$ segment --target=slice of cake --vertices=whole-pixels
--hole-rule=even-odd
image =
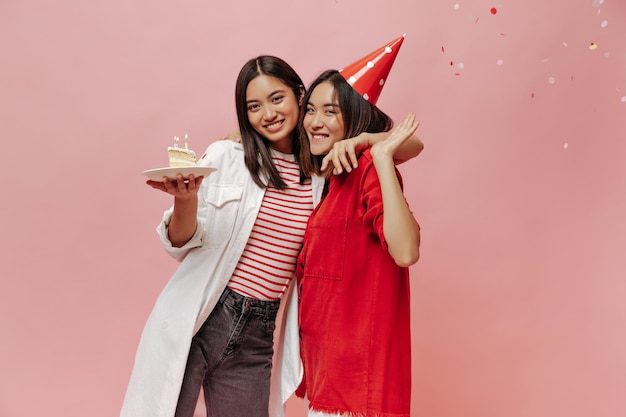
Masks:
[[[185,135],[185,148],[180,148],[178,144],[179,140],[179,137],[174,137],[174,142],[175,142],[173,147],[168,147],[169,167],[179,167],[196,166],[196,153],[192,150],[188,149],[187,139],[187,135]]]

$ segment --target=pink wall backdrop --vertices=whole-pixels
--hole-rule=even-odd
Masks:
[[[235,127],[234,84],[239,67],[253,55],[274,53],[290,62],[308,83],[323,69],[344,66],[403,33],[408,34],[378,105],[397,120],[414,110],[421,122],[419,133],[427,147],[420,157],[402,166],[408,199],[423,228],[422,260],[412,269],[413,337],[413,415],[433,417],[614,417],[626,415],[626,275],[623,263],[626,237],[626,3],[622,0],[498,0],[418,1],[398,0],[240,1],[219,3],[194,0],[156,1],[3,0],[0,4],[0,131],[4,139],[0,222],[0,416],[112,417],[118,414],[142,327],[157,295],[177,265],[161,250],[154,229],[170,199],[145,186],[141,171],[166,165],[165,149],[175,137],[189,133],[191,147],[198,150]],[[304,416],[302,401],[293,398],[288,405],[291,417]]]

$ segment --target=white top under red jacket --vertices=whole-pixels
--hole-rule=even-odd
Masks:
[[[301,396],[307,394],[310,409],[325,413],[367,417],[409,417],[411,393],[411,358],[409,272],[407,268],[399,267],[389,254],[383,231],[384,214],[380,183],[368,149],[358,160],[358,167],[351,172],[330,179],[327,193],[309,219],[297,268],[301,334],[301,352],[304,365],[304,381],[297,393]]]
[[[218,168],[204,179],[198,194],[198,225],[194,236],[181,248],[174,248],[168,238],[167,228],[173,208],[166,211],[157,231],[167,252],[181,263],[160,294],[146,324],[136,353],[135,362],[121,411],[121,417],[170,417],[174,416],[192,338],[212,311],[228,282],[245,246],[260,208],[265,190],[254,183],[244,163],[243,145],[227,140],[211,143],[198,165]],[[282,297],[283,322],[281,334],[276,338],[270,407],[270,417],[284,416],[284,403],[295,390],[302,376],[297,329],[297,297],[292,295],[292,284]],[[323,179],[316,177],[312,181],[314,206],[319,202],[323,187]]]

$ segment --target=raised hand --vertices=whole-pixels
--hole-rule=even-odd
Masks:
[[[412,136],[418,126],[413,113],[409,113],[407,117],[396,127],[386,139],[375,144],[371,149],[371,153],[378,178],[383,202],[383,230],[389,253],[398,265],[402,267],[407,267],[415,263],[419,258],[420,235],[419,226],[414,217],[403,194],[402,188],[400,184],[399,174],[395,168],[393,158],[394,152]]]
[[[389,136],[385,139],[373,145],[371,149],[371,154],[374,160],[385,158],[393,159],[393,155],[400,146],[413,135],[419,125],[419,123],[415,121],[415,114],[411,112],[406,117],[400,124],[396,126]]]

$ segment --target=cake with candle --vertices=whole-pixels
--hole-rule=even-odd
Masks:
[[[168,147],[169,167],[181,167],[196,166],[196,155],[194,151],[189,149],[187,141],[187,135],[185,135],[185,141],[184,148],[179,147],[179,138],[174,136],[174,147]]]

